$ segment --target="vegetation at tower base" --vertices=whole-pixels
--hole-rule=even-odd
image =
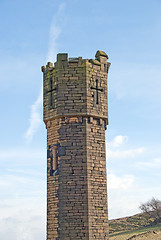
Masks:
[[[146,202],[141,204],[139,207],[142,212],[146,214],[147,218],[148,219],[154,218],[152,219],[154,219],[154,223],[160,223],[161,221],[161,201],[157,199],[156,199],[153,197],[152,199]]]
[[[137,214],[133,216],[116,219],[113,220],[109,220],[110,232],[110,240],[141,240],[161,240],[161,223],[155,224],[154,223],[154,218],[147,220],[147,215],[144,213],[140,213],[142,214]]]

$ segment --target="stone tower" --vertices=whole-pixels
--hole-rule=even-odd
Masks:
[[[107,86],[107,75],[110,64],[107,61],[108,57],[106,53],[102,51],[97,51],[95,59],[69,58],[67,54],[62,53],[57,55],[57,62],[53,65],[50,61],[46,66],[42,66],[44,91],[43,99],[44,103],[44,120],[47,130],[47,240],[95,240],[108,240],[108,220],[107,197],[106,170],[105,141],[105,130],[108,123]]]

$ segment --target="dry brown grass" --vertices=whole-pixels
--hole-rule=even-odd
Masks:
[[[127,217],[111,220],[109,221],[110,229],[110,234],[115,233],[119,233],[127,231],[131,231],[146,227],[151,226],[151,223],[155,220],[153,219],[148,219],[147,221],[147,217],[146,214],[140,213],[142,214],[137,214],[133,216]]]
[[[161,240],[161,231],[148,231],[150,232],[135,234],[125,234],[111,237],[110,236],[110,240]]]
[[[159,224],[154,224],[154,219],[151,219],[147,218],[146,214],[142,213],[143,214],[137,214],[133,216],[112,220],[109,221],[110,225],[110,240],[161,240],[161,223]]]

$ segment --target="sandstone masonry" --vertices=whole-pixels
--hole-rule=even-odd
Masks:
[[[45,66],[42,67],[43,75],[43,84],[44,88],[43,92],[44,104],[44,120],[47,130],[47,240],[95,240],[108,240],[108,220],[107,197],[106,170],[105,141],[105,130],[108,123],[107,86],[107,75],[110,64],[107,61],[108,57],[104,51],[97,51],[95,59],[69,58],[67,54],[57,54],[57,61],[54,65],[50,62]]]

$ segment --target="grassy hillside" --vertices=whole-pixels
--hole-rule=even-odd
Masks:
[[[147,239],[151,240],[153,239],[157,239],[161,240],[161,224],[153,225],[152,224],[154,219],[151,219],[147,221],[146,215],[144,214],[138,214],[133,216],[112,220],[109,221],[110,225],[110,240],[124,240]]]

